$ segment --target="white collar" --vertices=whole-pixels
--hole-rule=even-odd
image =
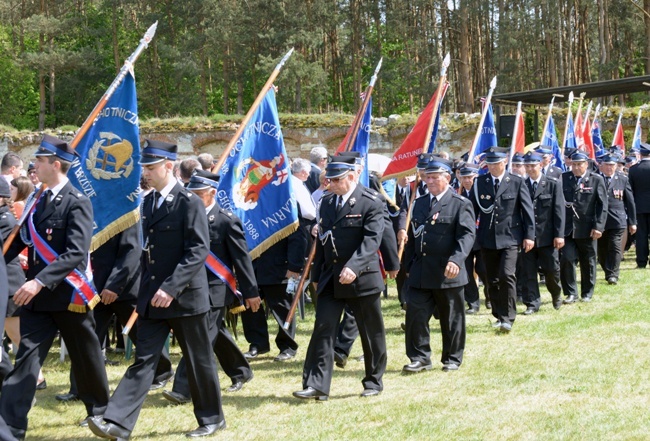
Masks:
[[[65,185],[69,182],[68,178],[64,176],[57,185],[51,188],[50,189],[50,190],[52,194],[51,200],[52,200],[58,195]]]

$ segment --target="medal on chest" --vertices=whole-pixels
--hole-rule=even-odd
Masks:
[[[47,237],[46,237],[48,241],[51,241],[52,239],[52,235],[51,235],[53,231],[51,228],[50,228],[46,229],[46,231]]]

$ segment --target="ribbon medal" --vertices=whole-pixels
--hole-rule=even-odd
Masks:
[[[46,228],[47,240],[50,241],[52,240],[52,236],[51,235],[53,231],[51,228],[48,228],[47,230]]]

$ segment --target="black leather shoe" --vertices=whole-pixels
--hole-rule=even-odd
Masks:
[[[561,307],[563,303],[562,299],[558,297],[558,298],[553,300],[553,306],[555,310],[559,310]]]
[[[251,346],[249,350],[243,354],[246,359],[251,359],[255,358],[259,355],[265,354],[269,352],[269,350],[262,351],[257,348],[258,347],[252,346]]]
[[[424,370],[428,370],[432,369],[432,365],[429,361],[429,363],[425,363],[421,361],[417,361],[404,365],[402,371],[406,373],[415,373],[420,372]]]
[[[295,357],[295,354],[293,353],[289,350],[285,350],[281,352],[280,353],[280,354],[274,358],[274,361],[277,362],[287,361]]]
[[[364,390],[360,395],[360,397],[365,397],[363,398],[375,396],[379,395],[381,391],[380,391],[376,389],[364,389]]]
[[[208,436],[218,431],[226,428],[226,423],[224,419],[220,423],[214,424],[201,425],[196,429],[190,432],[186,433],[186,437],[201,437]]]
[[[8,426],[13,437],[18,440],[20,441],[24,440],[26,434],[26,430],[17,428],[12,426]]]
[[[96,417],[92,415],[90,415],[80,421],[79,422],[79,426],[82,427],[88,427],[89,423],[89,420],[93,418],[94,417]],[[103,415],[98,415],[100,416],[96,416],[98,418],[103,418]]]
[[[618,279],[616,277],[612,276],[607,279],[608,284],[611,285],[617,285]]]
[[[109,439],[122,439],[127,440],[130,436],[131,432],[130,431],[111,422],[105,422],[101,416],[95,416],[88,419],[88,427],[92,433],[99,437]]]
[[[563,302],[565,304],[572,304],[576,302],[577,300],[576,296],[572,295],[570,295],[566,297]]]
[[[48,387],[47,386],[46,380],[43,380],[43,381],[37,384],[36,386],[36,390],[44,390]]]
[[[297,398],[306,399],[314,399],[318,401],[326,401],[329,396],[311,387],[307,387],[307,388],[300,391],[293,392],[293,396]]]
[[[334,359],[336,366],[342,369],[346,367],[348,357],[345,355],[339,354],[338,352],[334,352]]]
[[[191,401],[191,398],[185,396],[177,392],[164,390],[162,393],[163,397],[169,401],[175,404],[180,405],[188,403]]]
[[[532,307],[528,307],[524,312],[523,314],[526,315],[531,315],[537,312],[538,312],[538,310]]]
[[[159,389],[165,386],[168,382],[174,375],[174,372],[175,371],[171,370],[167,372],[156,377],[153,382],[149,389],[151,391]]]
[[[467,309],[466,312],[467,315],[473,315],[478,313],[479,311],[479,309],[470,307],[470,308]]]
[[[78,395],[71,393],[68,393],[64,394],[56,395],[55,398],[57,401],[66,402],[70,402],[79,400],[79,399]]]
[[[248,379],[242,380],[237,380],[233,379],[232,381],[232,385],[226,389],[226,392],[236,392],[242,389],[244,384],[251,381],[252,380],[254,376],[252,372],[251,371],[251,375]]]
[[[592,300],[592,298],[590,297],[581,297],[580,301],[583,302],[591,302]]]
[[[487,300],[486,299],[485,304],[486,309],[491,310],[492,307],[491,302],[492,301]]]
[[[459,366],[458,364],[449,362],[450,363],[445,363],[442,368],[443,371],[447,372],[451,371],[455,371],[459,370]]]

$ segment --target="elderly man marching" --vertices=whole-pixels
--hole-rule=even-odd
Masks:
[[[449,185],[451,178],[451,162],[435,157],[427,166],[425,180],[429,193],[415,200],[405,256],[408,277],[406,283],[409,301],[406,313],[406,353],[411,362],[403,367],[404,372],[417,372],[432,369],[429,324],[434,308],[438,308],[442,340],[442,362],[444,371],[458,370],[463,358],[466,332],[465,327],[464,288],[467,283],[467,274],[465,270],[465,260],[473,248],[475,236],[475,220],[471,202],[453,191]]]
[[[384,205],[373,193],[355,182],[355,159],[351,157],[335,157],[326,167],[326,176],[330,181],[330,194],[323,197],[320,208],[320,229],[312,275],[319,296],[316,308],[316,320],[306,356],[303,372],[303,390],[292,393],[295,397],[305,399],[328,400],[334,361],[334,343],[341,315],[346,305],[350,306],[358,325],[364,354],[365,370],[362,397],[378,395],[383,389],[382,379],[387,363],[385,332],[380,302],[380,294],[384,286],[378,255],[378,251],[384,227]]]

